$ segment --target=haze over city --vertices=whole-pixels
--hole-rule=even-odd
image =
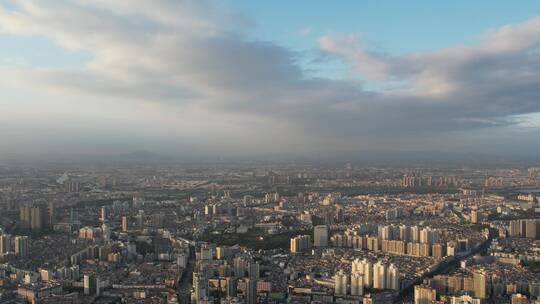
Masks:
[[[452,153],[475,153],[504,156],[535,156],[540,147],[539,84],[540,4],[535,2],[452,1],[434,4],[428,1],[419,1],[384,4],[377,1],[343,1],[331,4],[323,1],[285,1],[257,2],[238,0],[212,1],[124,1],[0,0],[0,154],[2,159],[31,159],[125,154],[143,150],[164,155],[254,156],[277,155],[308,156],[359,151],[426,151]]]
[[[0,0],[0,304],[540,304],[540,1],[480,1],[163,0]]]

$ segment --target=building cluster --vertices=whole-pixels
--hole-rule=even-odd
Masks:
[[[171,164],[79,167],[68,173],[56,167],[38,169],[0,168],[0,303],[247,303],[337,303],[350,304],[373,303],[533,303],[540,298],[540,227],[539,204],[535,188],[539,181],[537,171],[520,168],[428,168],[356,167],[352,164],[334,168],[329,165],[234,163],[208,166]]]

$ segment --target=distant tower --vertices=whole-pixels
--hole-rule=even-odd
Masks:
[[[22,230],[29,230],[31,226],[31,208],[27,206],[24,206],[20,207],[20,226]]]
[[[127,232],[129,229],[128,217],[125,215],[123,216],[122,217],[122,230],[123,232]]]
[[[102,206],[101,209],[100,221],[105,222],[107,219],[107,211],[106,206]]]
[[[56,212],[54,202],[50,202],[48,206],[48,223],[49,229],[53,229],[56,221]]]

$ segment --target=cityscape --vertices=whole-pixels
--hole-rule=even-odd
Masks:
[[[435,169],[429,168],[360,167],[347,163],[340,167],[288,163],[278,164],[226,164],[173,166],[169,164],[141,165],[127,163],[120,166],[98,166],[68,171],[52,167],[39,169],[16,166],[1,166],[0,188],[2,208],[0,244],[2,300],[38,303],[380,303],[412,302],[417,303],[528,303],[540,296],[540,218],[540,167]]]
[[[540,1],[414,1],[229,0],[0,0],[0,304],[400,304],[540,304]]]

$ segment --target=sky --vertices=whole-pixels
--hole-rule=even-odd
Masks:
[[[508,155],[536,154],[540,147],[540,1],[520,1],[519,6],[507,1],[337,1],[153,0],[0,0],[0,158],[29,158],[71,155],[105,155],[144,150],[169,155],[221,155],[242,156],[275,154],[308,155],[366,150],[468,152]]]

